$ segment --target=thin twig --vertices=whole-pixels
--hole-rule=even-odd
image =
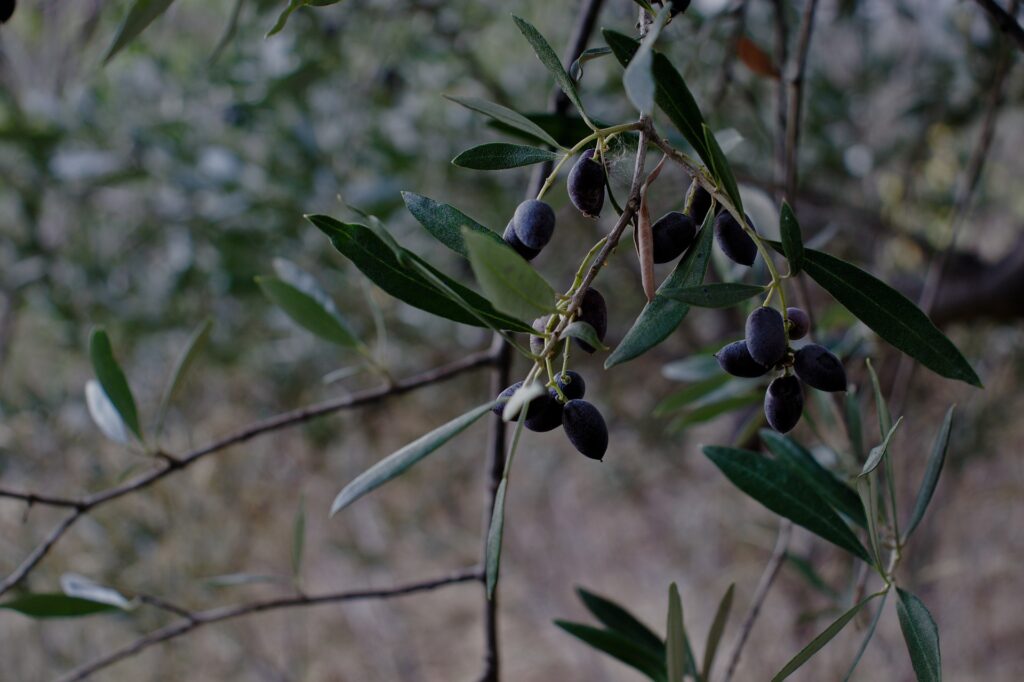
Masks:
[[[371,589],[329,593],[318,595],[296,595],[262,600],[234,606],[222,607],[196,612],[183,612],[183,620],[152,632],[59,678],[59,682],[75,682],[86,679],[95,673],[156,645],[182,636],[204,626],[258,613],[297,607],[306,607],[333,603],[374,599],[387,599],[432,590],[448,585],[481,580],[480,568],[474,567],[443,577],[382,589]]]
[[[496,498],[505,466],[506,423],[496,414],[492,418],[488,440],[488,458],[485,479],[485,502],[484,506],[482,564],[486,562],[486,546]],[[498,628],[498,590],[496,586],[488,599],[485,576],[481,576],[484,607],[484,659],[480,682],[497,682],[499,678],[500,662],[500,644]],[[581,7],[563,60],[567,70],[584,50],[594,29],[604,0],[584,0]],[[491,395],[498,395],[510,382],[512,355],[510,345],[497,333],[493,338],[492,353],[496,359],[491,376]],[[553,165],[549,162],[535,168],[525,195],[528,200],[537,195],[551,171]],[[570,105],[569,100],[557,86],[552,93],[550,110],[557,115],[566,113]]]
[[[794,62],[791,75],[788,81],[788,93],[785,166],[786,170],[786,196],[792,201],[795,196],[798,178],[797,171],[797,153],[801,126],[802,94],[805,73],[817,4],[817,0],[808,0],[803,11],[796,50],[794,54]]]
[[[926,314],[930,314],[941,286],[943,275],[950,256],[955,250],[961,230],[969,211],[989,154],[1005,95],[1005,84],[1013,62],[1013,52],[1005,45],[1001,45],[991,84],[987,89],[987,101],[980,132],[967,165],[959,180],[950,217],[950,236],[945,248],[931,258],[921,293],[917,304]],[[901,353],[891,388],[890,404],[893,414],[901,414],[911,384],[916,364],[909,356]],[[1010,8],[1014,15],[1018,11],[1019,0],[1012,0]]]
[[[1016,7],[1012,7],[1012,11],[1006,11],[993,0],[974,0],[977,4],[989,13],[990,17],[997,27],[1013,39],[1021,50],[1024,50],[1024,28],[1015,20],[1016,11]]]
[[[763,571],[750,607],[740,627],[740,631],[736,642],[730,655],[728,664],[721,682],[730,682],[737,666],[743,649],[770,589],[776,578],[785,559],[792,530],[792,522],[783,518],[780,523],[776,543],[771,556]]]
[[[121,484],[79,499],[61,498],[4,490],[0,490],[0,497],[24,500],[28,497],[34,497],[37,503],[54,506],[73,507],[75,511],[58,524],[15,570],[0,583],[0,596],[19,583],[46,555],[53,546],[81,516],[99,506],[145,488],[209,455],[247,441],[257,436],[303,423],[341,410],[364,406],[429,385],[450,379],[468,370],[494,363],[495,357],[490,350],[468,355],[458,361],[417,374],[389,385],[363,391],[345,397],[328,400],[258,421],[230,435],[212,442],[177,458],[164,458],[161,465]]]

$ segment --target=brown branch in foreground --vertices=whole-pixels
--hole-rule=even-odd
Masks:
[[[188,612],[176,607],[170,610],[180,613],[183,620],[152,632],[59,678],[59,682],[75,682],[86,679],[97,672],[133,656],[155,645],[183,636],[201,627],[253,614],[284,609],[372,599],[388,599],[436,589],[444,586],[482,580],[482,572],[477,566],[450,575],[389,588],[358,590],[311,595],[297,595],[276,598],[194,612]],[[150,604],[166,610],[169,605],[165,602],[149,599]]]
[[[1019,49],[1024,50],[1024,28],[1015,20],[1016,8],[1015,4],[1011,6],[1012,12],[1008,12],[1001,7],[993,0],[975,0],[975,2],[989,14],[992,20],[998,28],[1009,36],[1016,42]]]
[[[776,543],[771,556],[765,567],[756,590],[750,607],[740,627],[740,631],[736,642],[728,660],[728,664],[721,682],[729,682],[732,678],[739,661],[742,651],[769,591],[775,580],[786,557],[789,542],[793,526],[792,522],[783,518],[780,523]]]
[[[146,488],[205,457],[261,435],[303,423],[341,410],[364,406],[429,385],[452,378],[466,371],[493,363],[496,356],[489,350],[470,354],[455,362],[426,371],[384,386],[325,401],[287,412],[259,421],[179,457],[166,456],[161,465],[121,484],[79,499],[53,497],[0,489],[0,497],[63,507],[72,507],[75,511],[54,527],[48,535],[10,575],[0,582],[0,596],[17,585],[44,557],[69,528],[85,514],[98,506]]]

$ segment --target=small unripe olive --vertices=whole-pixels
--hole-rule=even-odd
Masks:
[[[745,340],[747,348],[751,356],[756,362],[769,368],[773,367],[786,355],[787,343],[782,315],[776,309],[769,307],[759,307],[748,316],[745,327]]]
[[[527,429],[537,432],[545,432],[553,430],[562,425],[563,407],[562,403],[558,400],[558,396],[554,389],[549,389],[548,396],[542,396],[535,401],[539,402],[542,401],[542,407],[535,416],[530,416],[525,420],[524,425]]]
[[[607,312],[607,306],[604,298],[595,288],[589,288],[585,293],[581,301],[577,319],[587,323],[593,327],[599,340],[603,341],[607,332],[608,321]],[[577,345],[587,353],[592,353],[596,350],[593,346],[579,339],[574,339]]]
[[[582,376],[573,370],[569,370],[564,373],[556,376],[556,383],[568,400],[571,400],[583,398],[586,391],[586,384]]]
[[[810,328],[810,319],[807,313],[800,308],[794,307],[787,307],[787,316],[789,323],[788,335],[791,340],[797,340],[806,336]]]
[[[562,421],[566,434],[570,441],[579,452],[592,459],[602,460],[608,445],[608,432],[606,424],[598,409],[589,402],[579,399],[575,399],[566,403],[563,409],[563,417]]]
[[[768,423],[776,432],[785,433],[793,429],[799,421],[803,408],[803,395],[799,380],[794,376],[783,376],[775,379],[770,383],[766,392],[764,404],[764,411]]]
[[[739,340],[726,345],[715,356],[721,368],[729,374],[738,377],[753,378],[762,376],[768,372],[769,368],[757,363],[751,355],[744,340]]]
[[[517,252],[521,256],[527,261],[531,261],[540,253],[540,249],[532,249],[523,244],[516,235],[514,230],[512,221],[510,220],[502,236],[503,240]]]
[[[584,216],[594,218],[598,217],[603,206],[604,198],[605,172],[600,162],[594,159],[595,149],[588,149],[583,152],[570,171],[567,181],[567,189],[569,197],[575,207],[581,211]]]
[[[832,353],[822,346],[815,344],[809,344],[795,352],[793,369],[800,379],[812,387],[819,390],[832,392],[845,391],[847,387],[847,379],[844,367],[839,359]]]
[[[537,200],[525,200],[516,208],[512,221],[514,232],[522,244],[531,249],[540,250],[550,241],[555,229],[555,214],[553,210],[547,203]]]
[[[716,217],[714,226],[715,230],[715,240],[721,250],[728,258],[741,265],[750,266],[754,263],[757,253],[757,247],[754,241],[743,229],[740,223],[727,211],[723,211]],[[748,215],[747,222],[752,225]]]
[[[670,262],[680,256],[694,239],[697,230],[692,218],[684,213],[672,211],[666,214],[657,220],[652,227],[653,261],[658,264]]]

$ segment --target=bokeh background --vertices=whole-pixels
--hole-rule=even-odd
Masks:
[[[456,168],[449,160],[464,149],[503,136],[441,94],[479,96],[529,112],[546,110],[552,83],[508,16],[528,17],[561,52],[571,30],[578,3],[374,0],[295,12],[283,33],[264,39],[284,1],[244,1],[235,33],[215,56],[234,3],[181,1],[106,67],[100,61],[129,2],[22,0],[12,21],[0,28],[0,481],[7,487],[74,495],[108,486],[149,465],[145,456],[105,439],[86,411],[87,336],[94,324],[107,327],[146,419],[151,419],[175,357],[193,328],[210,316],[213,333],[170,416],[162,443],[180,452],[264,416],[377,383],[358,358],[296,328],[262,296],[253,279],[284,257],[313,274],[396,377],[487,347],[489,334],[430,317],[377,291],[301,216],[316,211],[352,220],[347,203],[379,216],[399,240],[468,283],[473,277],[405,213],[399,192],[405,188],[450,203],[497,230],[523,195],[530,170],[485,173]],[[910,388],[893,453],[906,510],[945,408],[959,404],[949,461],[928,517],[910,546],[899,577],[929,605],[940,627],[948,680],[1018,680],[1024,672],[1021,556],[1024,551],[1024,468],[1021,463],[1022,285],[1022,77],[1012,51],[974,3],[948,0],[821,0],[808,66],[798,209],[805,234],[916,296],[929,260],[949,243],[952,201],[981,129],[1000,59],[1010,64],[991,149],[936,306],[937,318],[987,384],[983,392],[918,371]],[[411,472],[330,520],[325,512],[340,487],[382,456],[490,396],[485,371],[356,412],[343,413],[232,448],[142,493],[104,507],[76,526],[26,582],[33,591],[55,591],[64,572],[200,608],[288,592],[295,516],[305,508],[307,530],[300,584],[309,592],[394,584],[476,563],[480,553],[486,425],[482,422]],[[681,387],[678,361],[738,337],[743,312],[694,311],[667,342],[632,364],[604,372],[601,356],[573,358],[612,428],[611,450],[601,466],[577,455],[559,432],[525,435],[510,490],[502,581],[501,626],[504,677],[518,681],[641,679],[555,628],[553,618],[588,619],[572,591],[577,584],[615,598],[661,631],[669,582],[679,583],[693,644],[702,648],[719,597],[733,581],[738,592],[727,652],[774,541],[778,519],[734,489],[700,453],[699,444],[728,442],[754,406],[703,421],[653,409]],[[482,643],[480,586],[470,584],[405,599],[280,612],[206,628],[101,673],[101,680],[466,680],[480,669]],[[752,216],[765,234],[777,231],[773,193],[774,83],[735,56],[738,35],[772,54],[773,3],[704,0],[667,28],[660,44],[679,66],[737,169]],[[46,680],[171,620],[162,612],[141,608],[125,615],[42,623],[0,611],[0,679]],[[764,680],[836,615],[832,597],[787,562],[746,648],[736,679]],[[864,357],[872,355],[887,386],[899,357],[811,286],[812,302],[826,336],[842,346],[870,417]],[[558,289],[569,285],[579,255],[610,223],[581,220],[558,185],[550,196],[560,219],[556,238],[535,264]],[[58,512],[0,500],[0,570],[12,570],[58,518]],[[643,303],[635,257],[623,247],[597,282],[610,302],[612,344],[623,336]],[[587,63],[581,85],[592,115],[608,123],[632,119],[618,67],[608,58]],[[893,613],[887,614],[855,680],[911,680],[910,664]],[[845,558],[798,530],[791,550],[845,599],[851,587]],[[840,680],[867,624],[858,621],[793,678]],[[672,167],[658,181],[654,212],[680,208],[688,179]],[[626,0],[607,0],[598,25],[633,32],[636,6]],[[828,413],[818,403],[795,435],[808,444],[829,443]],[[231,574],[285,577],[285,581],[225,585],[211,578]],[[612,167],[621,186],[632,165],[625,153]],[[785,3],[793,34],[801,3]],[[716,260],[718,277],[740,276]]]

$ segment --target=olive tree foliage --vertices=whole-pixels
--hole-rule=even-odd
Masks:
[[[486,77],[492,63],[469,48],[443,5],[334,7],[326,20],[314,8],[335,2],[236,3],[209,48],[210,84],[183,77],[197,59],[145,45],[174,3],[138,0],[128,4],[105,50],[96,50],[96,22],[82,28],[80,48],[105,64],[101,84],[68,107],[60,98],[41,105],[14,87],[3,96],[4,202],[16,216],[5,252],[5,311],[44,306],[72,340],[90,328],[87,353],[94,373],[82,390],[89,413],[104,436],[151,459],[148,466],[89,494],[66,496],[2,487],[0,497],[65,510],[66,516],[0,581],[1,607],[33,618],[89,616],[146,607],[163,608],[183,618],[68,674],[80,680],[145,648],[207,625],[265,610],[395,596],[477,581],[490,601],[499,585],[505,512],[516,453],[536,437],[523,432],[558,430],[592,460],[617,454],[600,409],[605,401],[568,379],[580,351],[603,353],[605,370],[615,373],[716,309],[736,310],[742,322],[713,348],[700,348],[664,369],[686,385],[654,408],[680,429],[727,415],[741,416],[731,442],[705,446],[702,452],[736,487],[783,519],[770,576],[784,559],[790,523],[801,526],[847,557],[853,597],[835,595],[841,614],[774,676],[781,680],[798,669],[865,608],[876,614],[849,671],[853,673],[891,594],[917,679],[942,679],[938,629],[926,606],[896,574],[938,483],[951,434],[953,407],[939,425],[913,500],[898,498],[891,446],[900,426],[867,355],[897,352],[946,379],[982,386],[966,356],[911,298],[871,272],[833,229],[805,230],[798,177],[839,185],[886,158],[867,158],[853,114],[856,91],[843,87],[844,76],[806,70],[818,2],[778,3],[776,20],[794,35],[774,56],[766,48],[771,35],[741,31],[704,55],[678,48],[680,36],[706,36],[724,29],[686,3],[623,3],[585,51],[564,63],[543,22],[517,15],[487,26],[507,54],[534,55],[546,70],[509,87]],[[442,421],[340,487],[329,512],[334,517],[440,451],[487,416],[492,422],[489,517],[480,565],[391,589],[305,594],[300,577],[307,509],[296,515],[293,542],[294,595],[226,608],[188,612],[148,595],[128,595],[75,575],[44,591],[22,589],[27,578],[72,526],[101,506],[137,493],[230,446],[330,413],[380,401],[482,366],[507,377],[510,352],[522,356],[526,368],[501,395],[481,395],[472,410]],[[283,412],[182,452],[165,448],[162,434],[196,364],[216,353],[220,362],[259,363],[261,350],[231,344],[231,338],[258,338],[287,320],[317,353],[334,348],[350,362],[335,377],[361,371],[380,380],[376,387]],[[655,680],[712,679],[718,645],[729,624],[733,589],[725,593],[700,656],[690,644],[679,591],[672,585],[664,634],[657,634],[612,600],[580,589],[580,596],[601,627],[560,620],[559,627]],[[411,74],[430,80],[430,68],[358,52],[359,17],[402,10],[433,19],[452,39],[429,43],[421,62],[453,50],[479,84],[437,83],[449,101],[407,93]],[[193,321],[159,396],[138,401],[122,362],[126,338]],[[384,329],[401,324],[400,338],[425,347],[449,336],[464,348],[493,332],[491,347],[432,370],[410,373],[430,352],[399,360],[386,346]],[[548,203],[566,196],[602,235],[553,261],[533,261],[559,226]],[[290,52],[234,35],[247,8],[269,24],[270,42],[303,27]],[[717,107],[731,88],[779,104],[778,121],[753,108]],[[855,1],[829,7],[831,21],[866,31],[872,14]],[[348,77],[343,98],[330,77],[368,55],[372,87]],[[233,302],[258,295],[283,314],[251,320]],[[143,111],[126,107],[121,82],[153,93],[156,103]],[[920,139],[892,134],[893,164],[919,153]],[[490,173],[531,166],[541,168],[524,204],[522,181]],[[743,621],[723,678],[730,678],[757,609]],[[618,340],[606,336],[608,308],[633,320]],[[33,60],[12,58],[11,83],[37,76]],[[488,639],[484,678],[497,679],[497,642]],[[538,109],[554,82],[564,99],[552,114]],[[133,50],[153,50],[144,67],[121,66]],[[462,139],[455,151],[446,129],[477,120]],[[383,123],[354,115],[378,97]],[[711,63],[721,78],[696,88],[694,76]],[[180,102],[198,90],[206,106],[186,112]],[[390,39],[421,41],[416,29],[396,28]],[[938,78],[956,62],[948,55],[930,65]],[[634,258],[635,264],[609,275],[609,262]],[[720,346],[741,339],[736,363]],[[104,221],[141,226],[129,232],[103,228]],[[926,91],[912,109],[938,107]],[[878,429],[862,415],[868,394]],[[265,64],[266,80],[253,80],[253,64]],[[865,64],[866,82],[887,67]],[[343,159],[324,152],[347,140]],[[671,169],[690,180],[670,188]],[[949,208],[942,186],[933,210]],[[375,144],[353,144],[363,129]],[[801,418],[809,429],[787,436]],[[303,254],[304,269],[285,256]]]

